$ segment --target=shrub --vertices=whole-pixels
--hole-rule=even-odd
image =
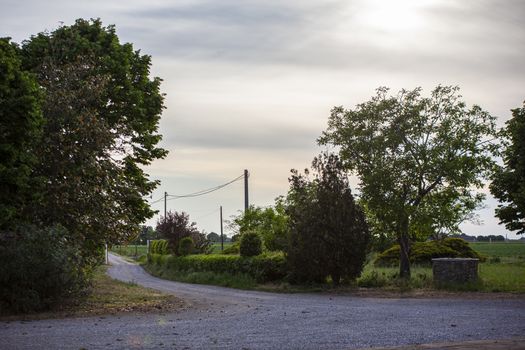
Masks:
[[[154,240],[150,242],[150,253],[153,254],[157,254],[164,255],[169,253],[168,248],[168,241],[166,240]]]
[[[246,257],[256,256],[262,253],[262,244],[260,236],[256,232],[252,231],[244,232],[241,237],[239,251],[241,256]]]
[[[178,251],[179,255],[184,256],[191,254],[194,248],[194,243],[191,237],[184,237],[184,238],[180,240],[179,245]]]
[[[287,274],[285,259],[283,253],[274,253],[270,254],[262,254],[257,256],[249,257],[221,255],[192,255],[177,257],[178,256],[150,254],[150,264],[172,272],[181,272],[185,273],[196,272],[211,272],[219,274],[224,273],[228,273],[234,275],[248,275],[255,279],[257,282],[262,283],[283,279]]]
[[[60,226],[41,228],[34,226],[27,225],[19,227],[12,231],[0,232],[0,310],[12,312],[26,312],[47,309],[55,303],[82,291],[88,285],[91,269],[90,262],[81,259],[80,245],[68,240],[68,231]]]
[[[449,257],[453,258],[457,257],[468,258],[477,258],[481,261],[485,261],[485,258],[468,246],[469,243],[459,238],[446,238],[442,240],[423,242],[417,242],[413,243],[410,255],[410,259],[411,263],[422,265],[431,265],[431,259],[436,258]],[[400,249],[399,245],[395,245],[382,253],[376,258],[374,264],[377,266],[395,266],[399,264]]]
[[[314,159],[312,164],[314,177],[310,179],[308,170],[304,176],[293,170],[290,182],[287,211],[290,229],[289,240],[287,255],[290,271],[290,281],[294,283],[324,283],[329,275],[336,286],[343,280],[349,281],[355,279],[361,274],[367,254],[370,233],[363,210],[355,201],[350,189],[347,174],[341,161],[334,155],[324,155]]]

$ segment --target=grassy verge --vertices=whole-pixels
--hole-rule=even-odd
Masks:
[[[0,320],[33,319],[76,317],[126,313],[129,312],[162,312],[181,310],[187,306],[181,299],[150,289],[144,288],[134,283],[128,283],[122,282],[112,279],[106,274],[107,266],[100,266],[95,272],[93,281],[93,285],[89,294],[81,298],[70,300],[60,305],[49,311],[39,313],[20,315],[8,315],[0,317]]]
[[[249,290],[256,289],[258,285],[255,279],[250,276],[243,274],[237,274],[206,272],[176,272],[157,266],[151,264],[149,265],[144,265],[146,270],[153,275],[161,278],[180,282],[200,284],[213,285],[241,289],[245,289]]]

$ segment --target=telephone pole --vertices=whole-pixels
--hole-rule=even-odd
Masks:
[[[245,169],[244,172],[244,187],[245,199],[244,207],[245,213],[248,209],[249,207],[249,203],[248,184],[248,179],[249,175],[248,170]]]
[[[165,192],[164,195],[164,221],[166,221],[167,209],[167,192]]]
[[[220,207],[220,220],[221,244],[221,251],[225,250],[224,249],[224,244],[223,227],[223,219],[222,204]]]

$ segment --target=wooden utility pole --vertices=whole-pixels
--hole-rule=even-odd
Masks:
[[[164,195],[164,221],[166,221],[167,209],[167,192],[165,192]]]
[[[244,205],[245,213],[248,209],[249,207],[249,203],[248,184],[248,179],[249,175],[248,170],[245,169],[244,172],[244,183],[245,201]]]
[[[225,250],[224,249],[224,244],[223,227],[223,217],[222,206],[220,206],[220,221],[221,239],[221,251]]]

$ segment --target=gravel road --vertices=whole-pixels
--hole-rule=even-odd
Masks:
[[[525,299],[489,300],[440,299],[387,299],[317,294],[280,294],[234,290],[225,288],[179,283],[158,279],[147,274],[139,267],[112,255],[109,273],[114,278],[125,281],[133,281],[144,286],[175,294],[189,301],[193,306],[177,313],[96,317],[31,321],[0,322],[0,349],[261,349],[354,349],[374,347],[453,341],[512,338],[525,335]]]

